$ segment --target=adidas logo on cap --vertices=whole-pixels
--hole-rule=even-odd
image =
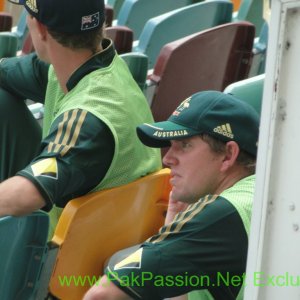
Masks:
[[[213,130],[214,132],[222,135],[232,139],[234,138],[234,136],[232,132],[231,127],[229,123],[228,123],[221,125],[214,128]]]

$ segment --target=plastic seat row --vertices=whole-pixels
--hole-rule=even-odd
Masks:
[[[154,17],[158,16],[176,9],[182,8],[189,5],[199,2],[204,0],[163,0],[165,1],[157,0],[146,1],[144,0],[125,0],[122,4],[118,13],[116,16],[116,22],[114,22],[115,25],[126,26],[133,30],[134,34],[134,40],[138,39],[142,31],[144,26],[148,20]]]
[[[90,286],[88,280],[94,280],[101,276],[105,261],[118,250],[140,243],[155,233],[164,222],[170,188],[169,181],[170,169],[163,169],[124,186],[93,193],[70,201],[63,211],[52,240],[47,243],[49,219],[45,212],[39,211],[24,217],[9,217],[0,218],[0,294],[2,300],[21,299],[46,299],[48,293],[56,298],[64,300],[79,300]],[[80,284],[81,280],[86,280],[87,284]]]
[[[206,1],[183,7],[153,18],[148,21],[144,27],[142,32],[136,45],[133,46],[133,52],[139,52],[147,55],[149,60],[148,69],[153,68],[159,53],[163,46],[168,43],[175,40],[211,27],[230,22],[232,13],[233,6],[232,3],[227,0],[212,0],[210,1]]]
[[[170,11],[203,1],[204,0],[164,0],[166,1],[156,0],[151,1],[143,0],[108,0],[108,4],[112,6],[114,10],[115,25],[126,26],[133,30],[135,39],[138,39],[146,22],[150,19]],[[233,0],[232,2],[234,6],[234,12],[232,15],[233,21],[249,21],[255,25],[257,32],[260,32],[262,26],[264,21],[263,18],[263,1],[259,0]]]
[[[192,4],[191,1],[173,1],[172,6],[182,6],[174,10],[168,1],[153,2],[149,8],[150,2],[145,0],[124,0],[118,13],[118,18],[116,24],[122,25],[122,28],[129,26],[133,33],[135,39],[138,35],[138,40],[133,43],[132,52],[140,52],[148,57],[148,69],[153,68],[162,47],[167,43],[191,34],[214,26],[232,21],[248,21],[254,24],[256,28],[256,36],[260,35],[259,42],[255,43],[253,50],[255,63],[249,75],[250,77],[264,72],[264,62],[266,50],[266,39],[261,39],[262,36],[266,37],[266,23],[263,17],[263,4],[261,0],[243,0],[238,3],[234,2],[234,6],[240,6],[238,10],[232,13],[232,7],[227,9],[216,3],[206,3],[215,1],[192,1],[197,4]],[[170,11],[163,14],[149,19],[149,17],[168,9]],[[212,13],[208,10],[212,8],[216,11]],[[205,24],[205,19],[211,22]],[[226,1],[228,6],[230,1]],[[216,10],[219,9],[218,16]],[[141,32],[139,35],[135,32]]]

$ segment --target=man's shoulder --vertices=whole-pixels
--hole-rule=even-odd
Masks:
[[[236,213],[236,208],[224,197],[220,195],[208,195],[198,200],[195,204],[188,207],[188,208],[185,212],[186,217],[193,219],[198,222],[199,221],[206,223],[215,222],[216,219],[223,218]]]

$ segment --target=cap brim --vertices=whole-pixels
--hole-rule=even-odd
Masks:
[[[137,127],[137,134],[142,143],[147,146],[157,148],[161,148],[170,146],[170,140],[177,140],[187,138],[187,137],[199,134],[199,132],[195,130],[170,121],[165,121],[163,122],[159,122],[151,124],[145,123]]]

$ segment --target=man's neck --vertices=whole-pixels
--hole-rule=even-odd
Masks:
[[[215,194],[219,195],[225,190],[231,187],[239,181],[244,178],[251,175],[248,171],[246,171],[243,167],[239,166],[239,167],[232,168],[228,174],[223,174],[225,175],[222,180],[221,180],[217,189],[215,192]]]
[[[64,93],[68,92],[66,85],[69,79],[74,72],[83,64],[88,60],[95,54],[91,50],[85,49],[73,50],[69,48],[64,47],[60,44],[54,41],[52,44],[51,55],[50,59],[55,71],[57,77],[62,89]],[[99,46],[98,52],[102,50],[101,46]]]

